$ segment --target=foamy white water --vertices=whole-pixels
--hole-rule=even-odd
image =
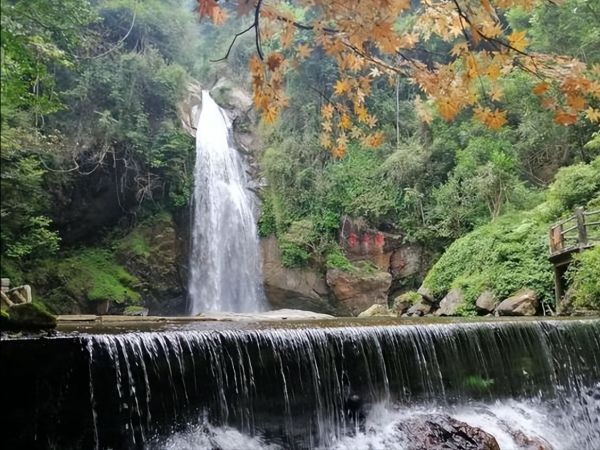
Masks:
[[[202,109],[197,127],[194,202],[194,214],[192,232],[192,248],[190,266],[189,300],[189,314],[196,315],[205,311],[236,312],[254,312],[267,310],[266,299],[263,292],[261,262],[255,212],[255,198],[248,189],[248,179],[242,158],[232,144],[230,121],[225,113],[213,100],[207,91],[202,92]]]

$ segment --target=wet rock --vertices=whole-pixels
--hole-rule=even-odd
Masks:
[[[386,303],[388,290],[391,284],[392,278],[389,273],[378,271],[370,273],[353,273],[344,271],[337,269],[329,269],[326,276],[327,283],[334,293],[337,299],[355,315],[356,315],[368,308],[374,303]]]
[[[387,316],[391,316],[395,315],[386,305],[382,304],[374,304],[366,310],[360,313],[357,317],[366,317]]]
[[[493,312],[495,309],[497,304],[495,296],[493,292],[489,290],[485,290],[477,299],[476,302],[476,307],[477,311],[481,314],[487,314]]]
[[[455,315],[458,308],[464,301],[464,296],[460,288],[455,288],[450,291],[441,301],[439,305],[439,309],[436,310],[434,314],[437,316],[450,316]]]
[[[536,295],[534,291],[530,289],[522,289],[512,296],[506,299],[499,304],[496,309],[496,313],[501,316],[533,316],[539,311],[539,303]]]
[[[501,450],[495,438],[481,429],[471,426],[466,423],[445,415],[427,415],[399,423],[397,427],[406,437],[406,450]]]
[[[544,439],[540,437],[530,437],[526,435],[520,430],[511,430],[510,433],[515,442],[519,449],[524,450],[554,450],[551,444]]]

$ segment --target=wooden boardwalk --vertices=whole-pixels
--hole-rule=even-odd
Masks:
[[[555,296],[557,304],[564,295],[566,283],[565,274],[570,264],[573,260],[573,255],[585,251],[600,242],[600,210],[586,212],[582,207],[576,209],[574,215],[554,224],[550,229],[550,255],[548,259],[554,265],[555,287]]]

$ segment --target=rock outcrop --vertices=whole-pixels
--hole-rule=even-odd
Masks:
[[[500,316],[531,316],[536,315],[540,306],[534,291],[530,289],[522,289],[510,297],[502,301],[496,308],[496,313]]]
[[[279,247],[275,237],[262,238],[260,242],[263,261],[263,272],[265,293],[270,304],[273,309],[288,309],[305,310],[323,313],[333,313],[333,308],[328,301],[329,289],[323,277],[308,268],[287,268],[282,266]]]
[[[380,271],[372,273],[364,274],[348,272],[337,269],[330,269],[327,273],[326,278],[328,286],[331,288],[337,300],[345,307],[349,310],[352,315],[357,315],[368,308],[375,303],[383,304],[387,305],[387,293],[392,281],[392,277],[389,273]]]

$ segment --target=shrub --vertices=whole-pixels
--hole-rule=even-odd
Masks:
[[[576,308],[600,310],[600,246],[597,246],[592,249],[579,254],[574,257],[575,261],[570,267],[567,273],[567,277],[571,285],[573,300],[573,304]]]

